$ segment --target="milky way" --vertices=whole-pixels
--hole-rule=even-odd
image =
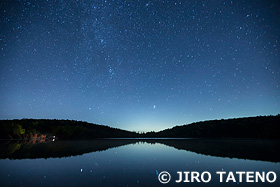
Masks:
[[[227,1],[212,0],[212,1],[157,0],[151,1],[95,0],[20,0],[16,1],[2,0],[0,4],[0,95],[0,119],[27,118],[48,118],[81,120],[130,130],[141,131],[159,130],[176,125],[211,119],[215,119],[275,114],[280,113],[280,62],[279,54],[280,8],[278,1],[253,1],[249,0]]]

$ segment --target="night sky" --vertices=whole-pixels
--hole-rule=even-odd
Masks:
[[[280,10],[279,1],[265,0],[261,1],[253,0],[223,0],[198,1],[188,0],[137,0],[79,0],[0,0],[0,119],[28,118],[71,119],[106,125],[129,130],[142,131],[159,130],[170,127],[203,120],[263,115],[274,115],[280,112],[280,56],[279,52],[280,18]]]

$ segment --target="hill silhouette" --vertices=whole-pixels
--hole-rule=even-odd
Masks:
[[[137,137],[138,135],[137,133],[119,129],[107,126],[88,123],[86,122],[70,120],[59,120],[53,119],[55,120],[45,119],[23,119],[19,120],[0,120],[0,139],[29,139],[44,138],[48,137],[52,138],[54,136],[60,139],[83,139],[106,138],[114,138]]]
[[[61,139],[85,139],[108,138],[250,138],[273,139],[280,139],[280,115],[275,116],[262,116],[221,120],[213,120],[193,123],[186,125],[178,126],[158,132],[151,132],[139,134],[139,133],[114,128],[107,126],[88,123],[86,122],[70,120],[31,119],[11,120],[0,120],[0,139],[42,139],[55,137]]]
[[[231,119],[223,120],[225,119],[218,120],[214,120],[199,122],[181,126],[176,126],[170,129],[168,129],[155,133],[152,132],[145,135],[148,137],[152,136],[157,137],[162,137],[169,138],[173,137],[180,138],[253,138],[276,139],[280,139],[280,115],[275,116],[262,116],[242,118]]]

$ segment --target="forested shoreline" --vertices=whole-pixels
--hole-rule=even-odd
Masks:
[[[83,139],[106,138],[137,137],[137,133],[101,125],[93,124],[81,121],[70,120],[42,119],[23,119],[19,120],[0,120],[0,139],[13,139],[44,138],[48,138],[69,139]]]
[[[147,133],[147,136],[153,136],[161,138],[170,138],[174,137],[181,138],[250,138],[273,139],[280,139],[280,116],[279,114],[275,116],[264,116],[250,117],[229,119],[213,120],[197,122],[186,125],[180,126],[176,126],[170,129],[166,129],[162,131],[154,133],[153,132]]]
[[[262,116],[242,118],[229,119],[213,120],[198,122],[180,126],[176,126],[172,128],[157,132],[140,133],[114,128],[107,126],[94,124],[81,121],[69,120],[43,119],[26,119],[4,120],[0,120],[0,139],[44,139],[48,138],[69,139],[85,139],[108,138],[250,138],[273,139],[280,139],[280,116],[279,114],[275,116]]]

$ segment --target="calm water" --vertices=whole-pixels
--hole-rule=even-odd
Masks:
[[[118,140],[113,140],[71,141],[61,141],[37,143],[33,142],[1,142],[0,151],[0,186],[111,186],[202,186],[276,186],[280,186],[280,164],[279,141],[239,140],[147,140]],[[275,183],[237,183],[232,182],[226,183],[220,183],[215,171],[274,171],[278,177]],[[176,171],[199,171],[197,172],[209,171],[212,175],[212,179],[208,184],[198,183],[174,183],[178,179]],[[171,175],[171,181],[167,184],[161,184],[158,180],[158,174],[162,171],[168,171]]]

